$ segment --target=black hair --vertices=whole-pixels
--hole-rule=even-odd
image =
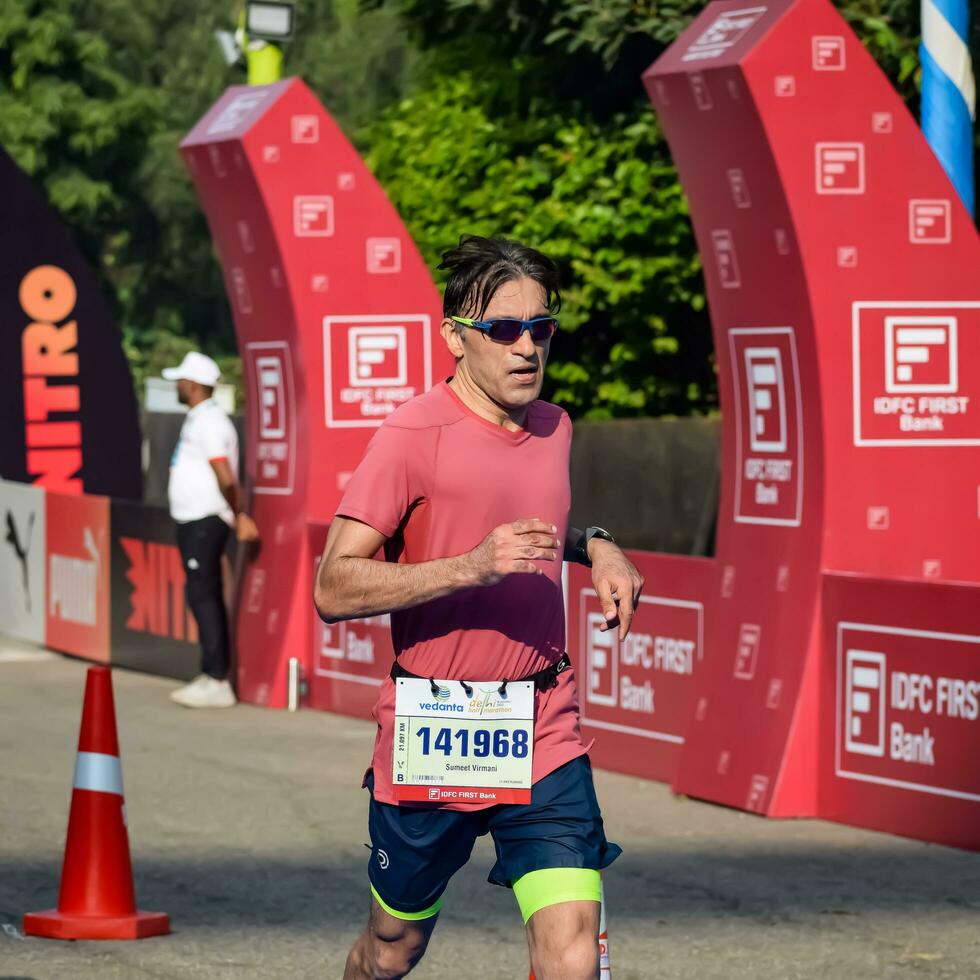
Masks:
[[[554,262],[539,251],[517,242],[501,238],[490,238],[473,235],[462,235],[457,246],[444,252],[438,269],[451,271],[444,293],[443,308],[444,316],[471,315],[478,319],[482,317],[496,291],[506,282],[525,277],[538,283],[544,288],[546,306],[550,313],[557,314],[561,305],[559,286],[559,272]]]

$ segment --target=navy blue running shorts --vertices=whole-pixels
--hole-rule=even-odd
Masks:
[[[490,873],[488,882],[509,887],[524,875],[541,869],[570,868],[602,870],[607,867],[621,854],[621,847],[606,840],[588,756],[577,757],[533,784],[530,804],[503,804],[472,811],[397,806],[378,802],[373,797],[373,774],[369,774],[366,784],[372,794],[369,806],[370,859],[369,877],[374,895],[388,912],[403,918],[426,918],[436,914],[449,879],[468,862],[477,837],[490,833],[494,841],[497,860]]]

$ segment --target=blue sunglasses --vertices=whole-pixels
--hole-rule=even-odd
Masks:
[[[543,316],[528,320],[512,318],[496,318],[492,320],[482,321],[451,315],[451,320],[462,325],[480,330],[488,335],[491,340],[501,343],[514,343],[526,329],[535,343],[541,343],[551,338],[558,326],[558,320],[552,316]]]

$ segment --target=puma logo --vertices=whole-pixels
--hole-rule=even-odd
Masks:
[[[12,548],[22,567],[22,575],[27,611],[31,612],[31,600],[29,578],[28,558],[33,531],[35,516],[33,512],[29,515],[26,541],[22,544],[14,518],[13,512],[8,510],[6,514],[6,522],[7,528],[6,541]]]

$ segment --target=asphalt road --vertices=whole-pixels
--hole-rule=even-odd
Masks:
[[[139,905],[171,913],[173,935],[138,942],[72,943],[22,937],[21,914],[51,906],[56,899],[86,664],[63,658],[14,658],[0,651],[0,980],[105,980],[340,977],[347,950],[367,910],[366,795],[358,786],[373,740],[372,724],[309,711],[292,715],[243,706],[224,712],[184,711],[166,700],[171,682],[124,671],[114,673],[130,835]],[[980,978],[980,856],[818,822],[776,822],[674,797],[661,785],[599,771],[596,781],[609,835],[626,853],[606,877],[613,973],[616,980],[665,979]],[[527,976],[527,957],[519,915],[510,892],[486,884],[493,848],[482,840],[469,866],[454,879],[429,953],[413,978],[521,978]]]

